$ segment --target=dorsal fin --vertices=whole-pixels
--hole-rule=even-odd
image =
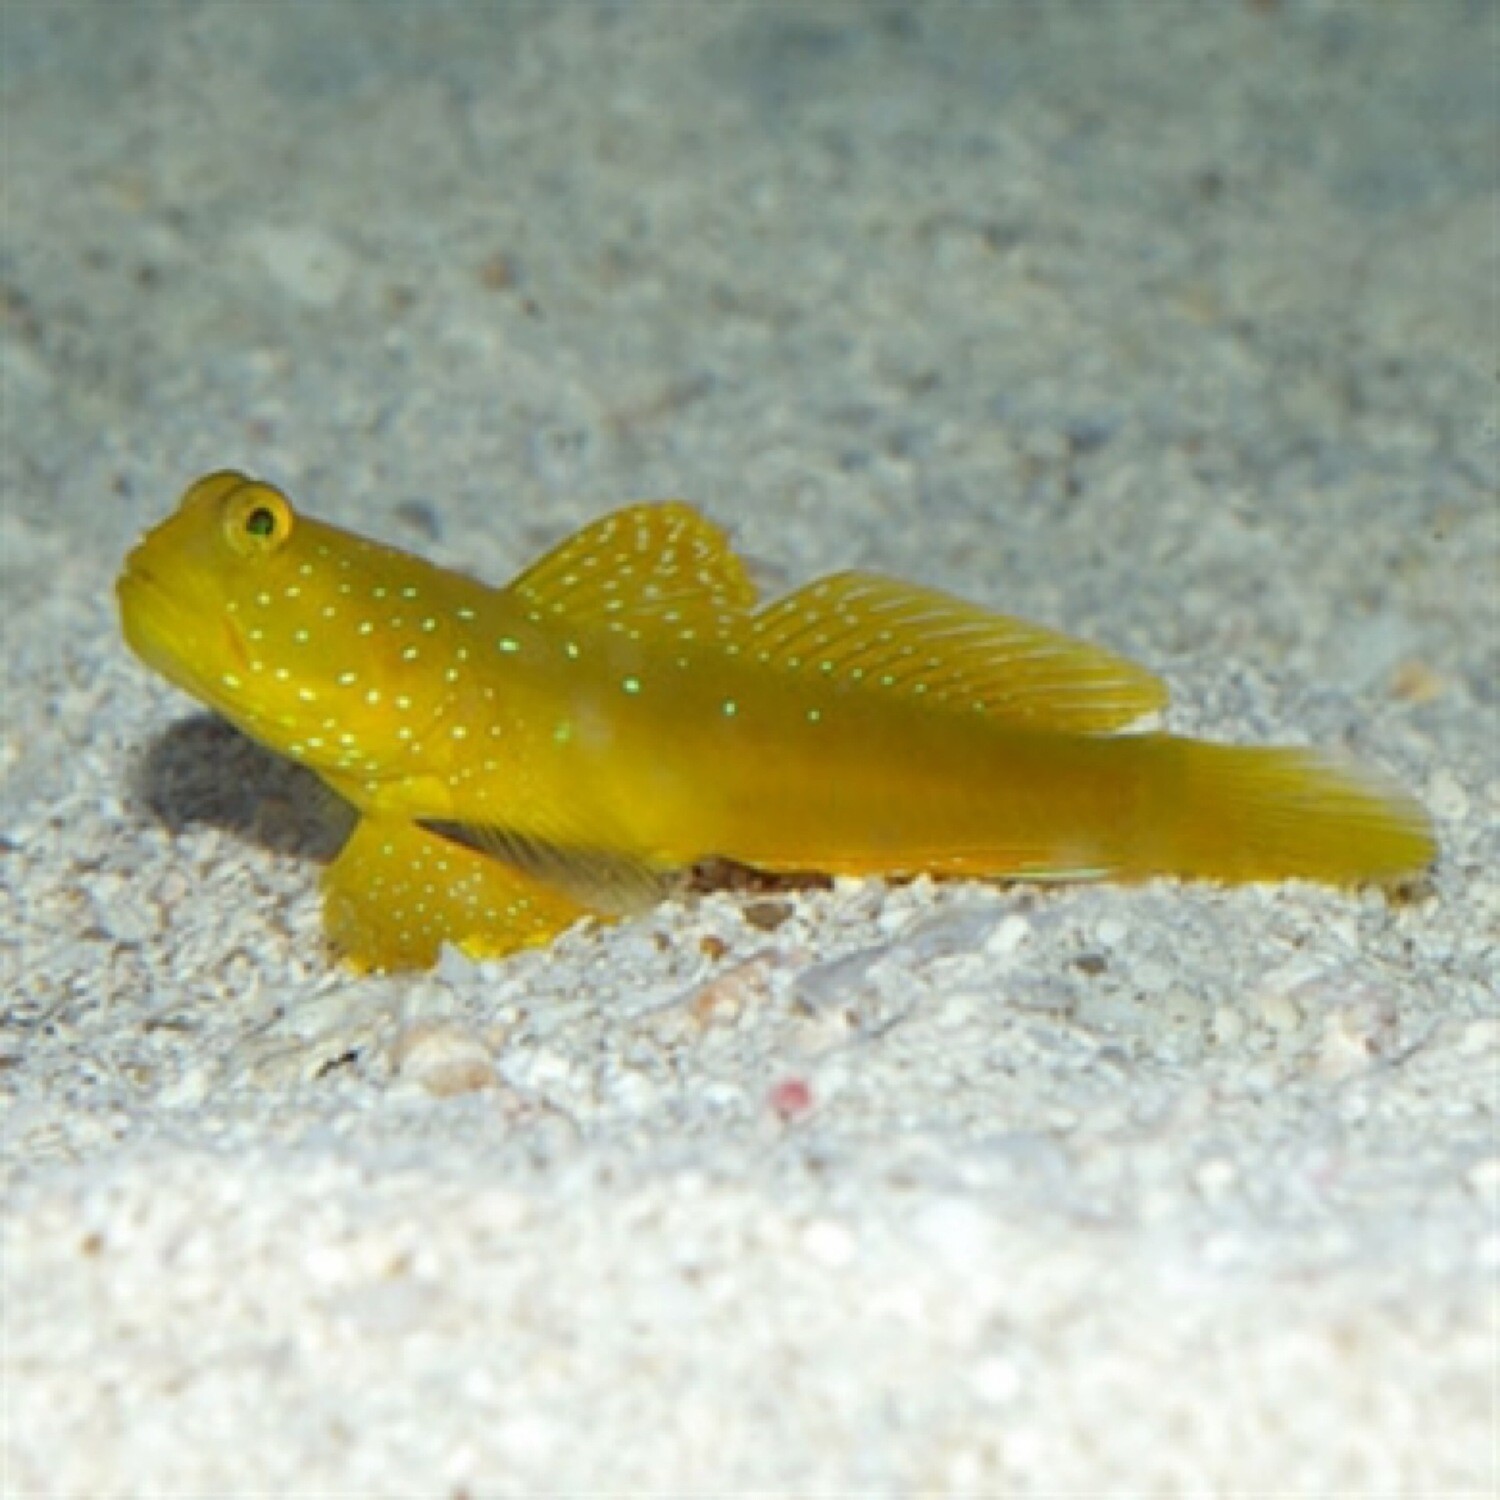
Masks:
[[[1025,727],[1092,733],[1115,731],[1166,705],[1166,684],[1145,669],[1100,648],[1033,624],[993,613],[942,593],[869,574],[849,572],[818,580],[755,614],[749,625],[748,643],[771,664],[834,683],[859,683],[862,687],[914,697],[931,706],[977,712]]]
[[[509,586],[530,609],[576,622],[631,629],[642,620],[690,631],[719,627],[726,617],[744,616],[756,601],[756,590],[721,529],[686,504],[667,502],[631,506],[606,516],[577,532],[531,566]]]

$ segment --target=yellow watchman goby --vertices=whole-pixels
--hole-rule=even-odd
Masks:
[[[764,606],[721,530],[683,503],[638,504],[596,521],[499,589],[298,513],[279,490],[232,471],[203,477],[130,554],[117,586],[125,637],[141,659],[260,742],[310,768],[359,813],[354,832],[324,876],[326,930],[336,952],[362,970],[426,967],[446,942],[478,958],[546,942],[583,916],[617,914],[649,900],[671,873],[713,857],[776,872],[976,876],[1036,880],[1184,876],[1236,882],[1294,877],[1345,883],[1398,880],[1428,866],[1436,849],[1422,808],[1390,785],[1301,749],[1236,747],[1123,729],[1166,703],[1166,687],[1146,670],[1093,646],[922,588],[863,573],[834,574]]]

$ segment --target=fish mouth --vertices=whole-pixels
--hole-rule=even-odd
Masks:
[[[159,616],[182,612],[173,595],[143,559],[139,548],[128,555],[115,584],[115,592],[126,634],[129,638],[134,629]]]
[[[166,596],[158,581],[142,561],[138,549],[129,554],[115,582],[115,593],[123,630],[131,644],[135,644],[133,636],[148,616],[156,612],[165,601]]]
[[[120,573],[116,581],[116,595],[123,595],[130,586],[153,581],[150,571],[143,559],[143,548],[137,546],[127,554]]]
[[[128,630],[131,615],[145,608],[171,608],[172,594],[146,560],[147,549],[144,544],[131,550],[127,555],[115,584],[115,593]]]
[[[202,699],[213,700],[201,675],[191,666],[187,654],[193,641],[202,637],[203,622],[199,613],[142,560],[139,548],[128,555],[115,585],[122,630],[127,644],[140,659],[177,686]]]

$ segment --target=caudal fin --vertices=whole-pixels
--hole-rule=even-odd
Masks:
[[[1243,748],[1179,739],[1163,739],[1163,779],[1158,785],[1162,815],[1142,831],[1142,874],[1159,873],[1236,882],[1297,878],[1345,884],[1396,880],[1422,872],[1435,858],[1436,846],[1429,819],[1420,805],[1399,789],[1370,774],[1333,763],[1315,752],[1289,748]]]

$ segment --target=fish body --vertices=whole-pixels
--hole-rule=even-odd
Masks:
[[[204,477],[130,555],[117,586],[125,638],[142,659],[253,737],[309,767],[360,814],[354,833],[324,877],[326,928],[336,949],[357,968],[388,969],[430,965],[444,941],[483,957],[546,941],[584,915],[627,911],[652,899],[669,873],[714,857],[771,871],[1067,879],[1191,876],[1233,881],[1301,877],[1341,882],[1400,879],[1427,866],[1435,850],[1423,811],[1394,788],[1299,749],[1226,747],[1164,734],[1119,732],[1166,704],[1165,686],[1146,670],[1096,647],[925,589],[862,573],[837,574],[764,606],[721,531],[689,507],[672,502],[630,507],[592,524],[498,590],[296,512],[279,490],[230,471]]]

